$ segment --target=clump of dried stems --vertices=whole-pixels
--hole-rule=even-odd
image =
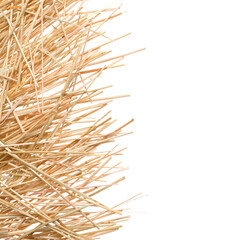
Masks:
[[[106,105],[118,96],[112,97],[99,97],[108,86],[98,88],[94,87],[94,82],[101,74],[106,69],[118,67],[121,60],[130,53],[114,57],[106,57],[108,53],[102,50],[104,46],[123,37],[109,39],[102,30],[102,26],[111,19],[121,14],[119,8],[108,8],[90,11],[84,10],[85,0],[2,0],[0,4],[0,239],[79,239],[84,240],[95,239],[100,235],[117,230],[120,226],[120,222],[126,219],[121,206],[106,206],[96,199],[97,194],[122,181],[123,177],[109,183],[107,178],[115,172],[122,170],[119,163],[111,164],[112,156],[121,154],[121,150],[109,147],[108,151],[97,151],[100,146],[114,141],[117,136],[125,135],[121,131],[129,122],[118,128],[109,130],[114,121],[109,116],[109,112],[99,115]]]

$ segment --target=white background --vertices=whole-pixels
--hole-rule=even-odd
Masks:
[[[130,169],[126,173],[127,181],[111,191],[125,198],[141,192],[146,196],[129,204],[131,218],[121,230],[103,237],[104,240],[136,239],[165,240],[219,240],[236,240],[236,117],[236,2],[227,0],[201,0],[195,1],[185,0],[149,0],[145,1],[125,0],[122,9],[128,12],[110,24],[108,31],[120,33],[132,32],[132,35],[111,46],[114,52],[122,53],[146,47],[146,51],[137,54],[126,58],[126,67],[105,73],[103,77],[111,79],[116,93],[121,94],[131,93],[130,99],[117,100],[113,107],[113,116],[119,119],[122,123],[134,118],[135,122],[128,128],[135,133],[120,140],[122,146],[129,147],[121,158]],[[104,1],[96,1],[98,5]]]

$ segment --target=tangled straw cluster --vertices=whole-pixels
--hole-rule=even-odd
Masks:
[[[114,57],[105,57],[109,52],[102,51],[102,47],[126,35],[111,40],[101,30],[104,23],[121,14],[119,8],[109,8],[93,11],[84,11],[85,0],[8,0],[0,2],[0,152],[0,239],[78,239],[85,240],[94,239],[98,236],[116,230],[120,227],[119,222],[126,219],[120,205],[109,207],[96,200],[96,195],[124,179],[123,177],[111,182],[106,179],[115,172],[123,170],[119,163],[111,164],[111,156],[121,154],[121,150],[116,150],[112,147],[107,151],[97,151],[100,146],[114,141],[117,136],[125,135],[121,131],[129,122],[116,129],[109,130],[114,121],[109,116],[109,111],[97,116],[112,99],[121,96],[109,97],[99,97],[108,86],[96,88],[93,83],[101,74],[104,70],[120,66],[119,62],[129,53]]]

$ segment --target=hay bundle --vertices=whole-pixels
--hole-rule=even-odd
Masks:
[[[98,194],[124,179],[124,177],[108,183],[106,178],[114,172],[122,170],[119,164],[110,164],[113,155],[118,155],[122,151],[112,148],[101,151],[97,150],[100,146],[113,141],[117,137],[122,135],[122,130],[129,122],[116,129],[109,130],[113,122],[108,113],[98,115],[114,97],[106,97],[100,96],[106,87],[94,88],[94,82],[101,74],[106,69],[117,67],[126,54],[114,57],[107,57],[108,52],[103,51],[102,47],[118,39],[109,39],[102,30],[103,24],[115,17],[120,15],[119,8],[111,8],[87,11],[83,9],[85,1],[73,0],[5,0],[0,2],[0,144],[0,239],[79,239],[83,240],[94,239],[100,235],[114,231],[120,227],[119,222],[124,220],[128,217],[123,215],[121,206],[109,207],[95,199]]]

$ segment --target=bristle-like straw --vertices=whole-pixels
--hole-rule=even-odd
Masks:
[[[96,200],[96,195],[114,185],[122,181],[124,177],[108,182],[107,177],[114,173],[123,170],[119,163],[111,164],[112,156],[121,154],[121,150],[110,149],[103,151],[98,150],[101,145],[113,142],[115,138],[124,135],[122,131],[131,121],[116,129],[109,130],[114,121],[109,116],[109,112],[98,115],[111,100],[122,96],[105,97],[100,96],[107,87],[93,88],[94,82],[104,70],[121,66],[120,62],[128,53],[113,57],[107,57],[108,52],[103,51],[102,47],[127,35],[111,39],[102,31],[102,26],[111,19],[120,15],[119,8],[108,8],[100,10],[82,10],[86,1],[72,0],[7,0],[0,3],[0,136],[0,239],[47,239],[73,239],[90,240],[120,228],[120,222],[127,219],[119,205],[113,207],[109,207]]]

